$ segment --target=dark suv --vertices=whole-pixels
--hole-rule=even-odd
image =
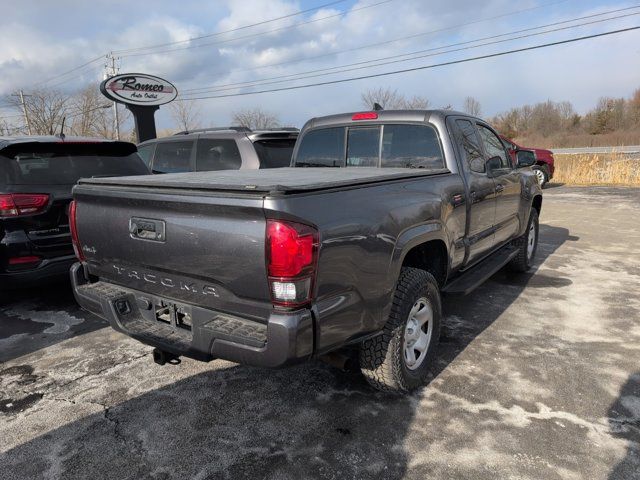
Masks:
[[[149,140],[138,145],[139,154],[154,173],[171,173],[197,171],[252,169],[289,167],[293,150],[299,132],[296,128],[272,130],[253,130],[243,127],[223,127],[180,132],[172,136]]]
[[[55,278],[67,278],[69,269],[75,258],[69,229],[68,212],[72,188],[79,178],[146,174],[150,173],[138,155],[135,144],[95,139],[47,136],[43,137],[30,136],[15,138],[0,137],[0,289],[16,286],[30,285],[38,281]]]

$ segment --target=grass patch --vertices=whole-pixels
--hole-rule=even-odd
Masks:
[[[624,154],[618,153],[609,154],[583,154],[577,155],[555,154],[555,172],[552,181],[572,185],[640,185],[640,158],[633,159]]]

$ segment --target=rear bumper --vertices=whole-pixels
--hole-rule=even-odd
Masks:
[[[76,260],[74,255],[53,259],[44,260],[39,267],[31,270],[18,272],[4,273],[0,274],[0,289],[6,289],[26,287],[68,278],[70,268]]]
[[[106,282],[88,283],[83,267],[79,262],[71,266],[71,280],[76,299],[83,308],[107,320],[114,329],[147,344],[177,355],[207,361],[218,358],[244,364],[268,367],[280,367],[310,358],[313,351],[313,324],[310,310],[291,312],[272,312],[266,324],[196,306],[178,305],[189,310],[191,330],[177,326],[173,315],[170,323],[158,322],[154,305],[166,304],[171,308],[177,307],[169,300]]]

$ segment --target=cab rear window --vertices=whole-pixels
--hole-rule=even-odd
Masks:
[[[19,144],[14,144],[0,151],[0,184],[17,185],[71,185],[76,183],[80,178],[135,175],[149,174],[149,170],[138,155],[134,145],[114,145],[110,143],[80,144],[49,144],[37,142]]]
[[[301,138],[294,166],[328,166],[441,169],[445,167],[444,157],[437,131],[431,125],[399,124],[337,127],[311,130]]]

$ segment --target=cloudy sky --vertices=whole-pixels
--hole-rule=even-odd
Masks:
[[[578,0],[479,1],[475,0],[208,0],[133,2],[129,0],[58,0],[54,2],[23,0],[0,19],[0,98],[18,89],[30,90],[46,87],[70,91],[91,83],[97,86],[104,73],[104,55],[111,51],[119,58],[120,72],[145,72],[166,78],[176,85],[182,98],[211,97],[309,84],[425,66],[640,25],[640,9],[630,2]],[[308,117],[361,109],[360,93],[370,88],[389,87],[401,93],[426,97],[436,107],[450,104],[459,110],[466,95],[479,99],[485,117],[515,106],[547,100],[570,101],[580,113],[592,107],[600,96],[629,96],[640,84],[640,29],[591,40],[465,63],[331,85],[251,95],[195,100],[204,125],[229,125],[232,111],[257,106],[274,113],[286,124],[300,126]],[[173,126],[165,108],[161,108],[158,118],[160,129]],[[14,114],[0,103],[0,116]]]

